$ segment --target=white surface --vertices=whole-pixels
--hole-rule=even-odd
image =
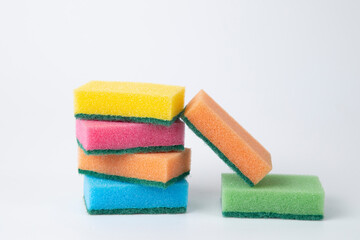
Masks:
[[[1,188],[0,239],[123,239],[139,237],[164,239],[175,238],[222,239],[226,238],[247,239],[265,238],[270,239],[336,239],[341,238],[360,239],[359,204],[360,94],[359,1],[296,0],[282,1],[195,1],[63,1],[0,1],[0,101],[1,107],[0,130],[0,180]],[[91,79],[104,80],[141,81],[185,85],[187,103],[202,87],[272,153],[273,173],[314,174],[320,177],[326,192],[325,220],[320,222],[249,219],[226,219],[221,216],[220,193],[220,173],[231,171],[203,142],[187,129],[185,144],[193,149],[192,172],[189,178],[190,186],[188,213],[183,215],[155,216],[88,216],[82,200],[82,177],[77,174],[76,145],[74,127],[72,90]]]

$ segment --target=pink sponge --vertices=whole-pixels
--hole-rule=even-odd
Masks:
[[[175,121],[172,125],[168,126],[148,124],[143,123],[99,121],[76,119],[76,135],[79,146],[83,149],[86,154],[121,154],[145,152],[156,152],[179,151],[184,150],[184,123],[179,120]]]

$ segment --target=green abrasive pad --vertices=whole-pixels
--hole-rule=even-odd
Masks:
[[[141,147],[140,147],[124,149],[115,149],[117,150],[111,149],[105,149],[87,150],[85,149],[78,139],[77,140],[78,146],[83,150],[85,154],[90,155],[99,155],[116,154],[120,155],[121,154],[128,154],[141,153],[160,152],[181,151],[185,150],[183,145],[162,146]]]
[[[79,114],[75,114],[75,118],[89,120],[93,120],[114,121],[118,121],[133,122],[137,122],[153,124],[170,126],[173,123],[179,118],[181,113],[180,113],[171,120],[165,120],[153,118],[133,117],[128,117],[116,115],[107,115],[93,114],[89,114],[77,113]]]
[[[323,219],[323,215],[306,215],[286,214],[271,213],[263,212],[250,213],[246,212],[223,212],[223,216],[226,217],[248,218],[277,218],[286,219],[305,220],[321,220]]]
[[[100,178],[114,180],[116,180],[131,183],[144,185],[149,186],[157,187],[166,188],[171,185],[184,178],[190,173],[189,171],[182,174],[177,177],[173,178],[166,182],[161,182],[146,180],[135,178],[130,178],[121,176],[113,175],[109,175],[92,171],[80,169],[78,169],[79,174],[84,174]]]
[[[144,209],[138,208],[119,209],[115,209],[93,210],[88,210],[87,208],[87,212],[92,215],[99,215],[118,214],[174,214],[185,213],[186,211],[186,207],[180,207],[172,208],[160,207],[158,208],[142,208]]]

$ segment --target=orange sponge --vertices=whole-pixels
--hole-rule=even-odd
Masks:
[[[86,155],[82,149],[78,148],[78,165],[79,173],[96,176],[101,178],[114,179],[128,182],[161,187],[166,187],[168,186],[189,174],[190,168],[191,150],[187,148],[183,151],[179,152],[153,153],[142,153],[118,155]]]
[[[202,89],[190,102],[186,107],[182,117],[185,123],[201,138],[218,154],[220,158],[245,180],[251,186],[257,184],[272,168],[271,157],[269,152],[258,142],[242,127],[223,109],[208,95]]]

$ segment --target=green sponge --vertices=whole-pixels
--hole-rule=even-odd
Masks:
[[[254,187],[249,187],[237,174],[222,174],[222,210],[223,216],[228,217],[261,218],[278,218],[304,220],[319,220],[323,219],[324,205],[324,191],[317,176],[285,175],[278,175],[276,174],[268,175]]]

